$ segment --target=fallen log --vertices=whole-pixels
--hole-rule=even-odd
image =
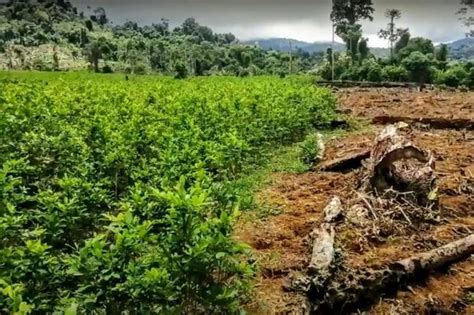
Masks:
[[[377,116],[372,119],[373,124],[383,124],[381,125],[394,124],[399,122],[403,122],[408,124],[412,124],[416,123],[428,125],[432,128],[437,129],[451,129],[460,130],[464,129],[469,130],[474,130],[474,119],[457,119],[435,118],[417,118],[401,116]]]
[[[329,268],[331,265],[335,255],[334,244],[335,232],[334,227],[330,224],[321,224],[321,226],[314,229],[310,236],[313,238],[313,246],[311,260],[308,269],[310,273],[316,273],[320,276],[329,276]]]
[[[311,281],[322,284],[331,277],[331,269],[333,266],[336,253],[334,246],[335,232],[334,223],[343,216],[343,208],[342,203],[339,197],[335,196],[328,204],[323,211],[325,215],[324,222],[320,226],[315,228],[310,234],[313,244],[311,257],[308,269],[308,274],[311,276],[305,276],[294,279],[285,286],[284,287],[285,290],[305,293],[309,291],[311,286]]]
[[[328,172],[340,172],[349,171],[358,168],[362,166],[362,161],[370,157],[370,149],[366,150],[349,154],[340,158],[335,159],[321,163],[317,168],[319,171]]]
[[[307,275],[298,277],[283,285],[283,289],[288,292],[299,292],[304,294],[308,293],[311,289],[321,292],[322,288],[321,284],[325,283],[327,279],[331,278],[331,268],[333,267],[336,254],[336,251],[334,247],[334,238],[336,233],[334,229],[334,225],[329,223],[323,223],[311,232],[310,237],[313,242],[313,248],[311,254],[311,259],[308,268]],[[308,305],[312,305],[311,304],[308,299]],[[316,283],[318,287],[315,287]]]
[[[311,276],[300,277],[291,283],[290,288],[295,291],[304,292],[308,292],[312,284],[318,284],[317,290],[314,286],[312,287],[320,293],[323,288],[323,284],[331,277],[336,253],[334,245],[335,234],[334,223],[343,216],[343,208],[342,203],[339,197],[335,196],[328,204],[323,211],[325,215],[324,222],[318,227],[314,229],[310,235],[313,241],[313,245],[311,259],[308,268],[308,274]]]
[[[339,275],[337,279],[332,279],[332,282],[326,284],[326,290],[323,296],[318,285],[310,289],[308,293],[309,298],[312,305],[312,312],[323,313],[347,313],[357,309],[368,307],[372,303],[379,300],[381,297],[394,294],[400,289],[405,287],[411,282],[422,280],[432,272],[447,267],[452,264],[467,258],[474,254],[474,234],[460,240],[449,243],[439,248],[398,261],[389,265],[387,269],[374,271],[366,270],[349,271],[343,276]]]
[[[439,269],[454,262],[464,259],[474,253],[474,234],[473,234],[465,238],[449,243],[446,245],[425,253],[422,253],[406,259],[401,260],[391,265],[389,268],[400,276],[407,277],[416,277],[417,275]]]

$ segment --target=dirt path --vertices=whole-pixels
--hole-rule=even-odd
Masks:
[[[273,174],[273,184],[259,193],[258,197],[276,208],[283,209],[280,214],[257,220],[252,214],[246,215],[237,227],[237,238],[251,245],[261,268],[253,302],[248,306],[249,311],[258,314],[300,314],[303,297],[284,289],[291,278],[306,272],[311,248],[308,236],[315,225],[319,224],[322,219],[322,210],[334,195],[340,196],[343,202],[353,197],[359,178],[358,169],[345,172],[310,172],[302,174]],[[408,257],[415,253],[428,250],[473,233],[474,227],[474,131],[432,130],[422,125],[416,125],[407,135],[416,145],[432,151],[436,159],[436,171],[439,181],[439,216],[435,222],[406,225],[402,231],[387,230],[379,232],[378,237],[367,237],[360,229],[343,226],[337,229],[336,244],[343,254],[347,264],[353,268],[375,268],[382,267],[395,260]],[[348,89],[339,91],[341,107],[346,113],[371,118],[383,111],[385,115],[397,115],[401,113],[414,117],[427,116],[448,118],[459,117],[474,117],[474,93],[454,94],[450,92],[416,92],[403,89]],[[419,283],[393,297],[384,299],[367,310],[370,314],[404,314],[423,313],[474,314],[474,260],[469,260],[455,265],[446,272],[433,275],[424,283]],[[348,152],[357,152],[370,147],[377,132],[383,126],[374,126],[370,131],[350,133],[343,137],[330,140],[327,144],[324,160],[337,158]]]

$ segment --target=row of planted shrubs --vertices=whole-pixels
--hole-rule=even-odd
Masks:
[[[335,102],[329,91],[314,87],[299,79],[255,78],[204,78],[180,81],[167,78],[135,77],[126,82],[122,76],[40,73],[0,81],[0,313],[121,313],[228,313],[237,311],[247,295],[255,268],[247,261],[246,248],[232,239],[232,225],[242,206],[242,192],[233,182],[246,171],[265,161],[265,152],[278,144],[298,139],[314,126],[325,126],[333,117]]]

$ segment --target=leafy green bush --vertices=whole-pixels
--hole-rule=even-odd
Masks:
[[[127,74],[131,74],[132,72],[132,67],[130,65],[126,65],[124,68],[124,72]]]
[[[239,71],[238,76],[241,77],[248,77],[250,74],[249,70],[245,68],[240,68]]]
[[[411,53],[408,57],[402,60],[402,64],[409,72],[410,80],[421,83],[431,82],[432,70],[431,66],[433,62],[432,56],[424,54],[418,51],[416,51]]]
[[[469,69],[468,76],[463,80],[462,84],[466,86],[471,89],[473,89],[474,87],[474,67],[472,67]]]
[[[334,78],[336,79],[340,79],[342,74],[346,72],[350,65],[349,59],[345,58],[338,58],[334,63]],[[323,79],[327,80],[331,80],[332,78],[332,66],[330,62],[324,62],[323,64],[318,67],[317,72]]]
[[[114,73],[114,72],[113,68],[109,65],[104,65],[103,69],[102,67],[102,72],[105,73]]]
[[[307,165],[311,166],[318,160],[317,156],[321,149],[320,144],[321,142],[320,135],[315,133],[310,133],[305,137],[304,141],[299,144],[300,152],[300,160]]]
[[[122,76],[101,76],[70,73],[60,75],[44,74],[28,74],[29,80],[0,81],[0,192],[0,313],[11,313],[31,310],[41,313],[65,312],[92,313],[234,313],[247,295],[253,268],[247,263],[246,248],[231,238],[233,222],[238,215],[241,193],[232,183],[243,171],[265,161],[266,150],[300,137],[315,125],[326,125],[334,114],[335,102],[330,92],[291,78],[280,80],[276,78],[203,78],[188,80],[175,80],[168,78],[137,77],[125,82]]]
[[[367,80],[371,82],[379,82],[383,80],[382,69],[380,65],[376,64],[373,64],[369,69],[367,75]]]
[[[339,79],[342,80],[354,80],[356,81],[360,79],[359,76],[359,71],[358,67],[352,66],[348,67],[347,68],[341,75]]]
[[[393,82],[404,82],[408,80],[408,72],[404,67],[391,65],[392,66],[387,66],[383,68],[382,73],[383,80]]]
[[[147,73],[147,66],[143,63],[136,63],[138,64],[134,65],[133,70],[134,74],[143,75]]]
[[[34,59],[31,66],[32,68],[32,70],[43,71],[53,71],[54,67],[53,67],[52,63],[46,61],[42,59]]]
[[[439,84],[444,84],[447,86],[453,87],[457,87],[463,84],[468,83],[466,79],[468,79],[469,75],[469,73],[462,66],[458,65],[453,67],[452,67],[445,71],[441,71],[437,73],[436,78],[436,83]]]
[[[381,76],[381,67],[377,62],[377,61],[373,59],[363,60],[362,64],[357,67],[357,80],[364,81],[380,81],[379,79]]]
[[[175,65],[175,76],[174,74],[175,79],[182,79],[186,78],[188,74],[187,71],[186,66],[181,62],[177,62]]]

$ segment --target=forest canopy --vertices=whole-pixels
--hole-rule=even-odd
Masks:
[[[4,53],[7,60],[6,68],[49,70],[75,68],[80,68],[88,65],[97,72],[123,71],[132,73],[159,72],[183,77],[189,75],[237,75],[280,74],[309,70],[314,62],[322,58],[321,54],[309,55],[297,50],[292,54],[271,51],[267,52],[257,46],[240,44],[234,35],[229,33],[223,34],[216,33],[211,29],[198,23],[194,18],[188,18],[178,27],[171,29],[168,19],[163,18],[154,24],[142,26],[135,22],[129,22],[119,25],[110,25],[105,8],[94,9],[89,16],[77,10],[70,2],[59,0],[27,1],[12,1],[0,8],[0,51]],[[50,53],[50,59],[40,56],[29,56],[27,47],[41,47]],[[69,59],[66,65],[61,65],[61,59]]]

